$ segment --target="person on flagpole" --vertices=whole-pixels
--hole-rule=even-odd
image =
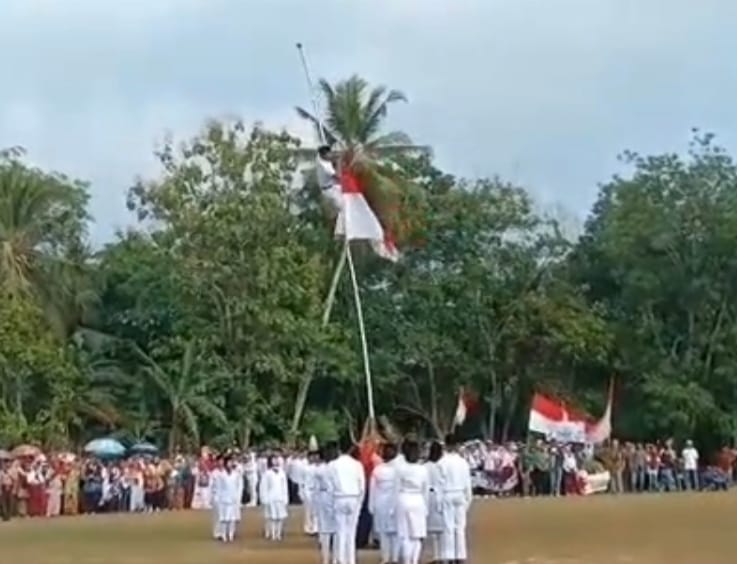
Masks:
[[[330,145],[322,145],[317,149],[316,170],[317,178],[319,187],[324,198],[328,201],[335,212],[339,212],[342,208],[342,201],[341,194],[342,192],[341,181],[336,171],[333,161],[332,149]]]

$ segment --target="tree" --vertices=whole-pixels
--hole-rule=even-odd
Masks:
[[[407,213],[417,205],[413,205],[423,194],[403,175],[397,161],[403,157],[429,153],[427,146],[415,145],[406,133],[396,130],[382,134],[382,128],[391,104],[408,101],[406,97],[400,90],[389,90],[384,86],[371,87],[362,77],[355,75],[334,85],[323,79],[318,84],[326,105],[324,116],[316,116],[301,107],[296,108],[298,115],[310,121],[314,126],[318,139],[325,137],[328,143],[337,145],[341,166],[352,170],[362,179],[366,196],[385,228],[390,230],[395,238],[403,240],[406,234],[400,228],[406,224]]]
[[[713,144],[712,135],[695,135],[688,158],[670,154],[646,157],[626,152],[623,160],[634,169],[629,177],[616,177],[603,187],[581,244],[570,259],[573,279],[585,285],[589,302],[602,305],[615,338],[613,363],[621,381],[619,400],[625,408],[620,413],[620,431],[628,436],[639,437],[673,435],[682,438],[700,434],[702,441],[723,442],[736,435],[734,407],[737,402],[737,377],[735,351],[735,310],[737,263],[734,257],[734,238],[737,233],[737,167],[723,149]]]
[[[131,203],[141,216],[153,217],[162,227],[160,235],[181,270],[183,296],[179,297],[191,315],[191,323],[182,331],[196,339],[214,367],[227,376],[229,384],[223,391],[226,411],[233,424],[233,438],[246,445],[254,434],[278,430],[291,405],[285,399],[293,395],[308,362],[331,351],[331,334],[319,330],[325,259],[302,243],[303,225],[290,205],[291,183],[296,167],[295,140],[284,134],[274,134],[258,128],[246,133],[241,124],[211,123],[203,134],[176,152],[168,145],[160,155],[166,174],[161,180],[135,186],[131,193]]]
[[[48,314],[49,321],[63,337],[68,327],[59,308],[69,303],[70,296],[81,296],[77,293],[79,278],[74,276],[74,252],[81,248],[85,234],[87,194],[87,185],[58,174],[50,174],[26,165],[17,159],[23,152],[0,153],[0,243],[2,250],[0,257],[0,286],[6,291],[16,294],[22,293],[33,296]]]
[[[141,350],[136,351],[143,361],[142,371],[157,387],[168,405],[169,419],[169,452],[172,456],[181,445],[180,441],[181,437],[190,437],[195,445],[200,444],[200,417],[204,417],[222,426],[227,425],[227,418],[221,407],[211,397],[211,393],[217,384],[216,378],[204,371],[201,359],[198,355],[193,342],[184,343],[181,359],[176,362],[167,362],[160,364]]]

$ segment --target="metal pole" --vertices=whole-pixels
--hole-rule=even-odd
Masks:
[[[366,382],[369,417],[370,422],[375,420],[375,413],[373,395],[372,377],[370,367],[369,356],[359,289],[349,241],[346,239],[342,253],[332,280],[322,319],[323,327],[327,325],[334,302],[339,280],[346,262],[348,263],[351,277],[362,349],[365,378]],[[320,118],[319,109],[306,55],[302,43],[296,44],[309,90],[315,118],[318,124],[318,130],[322,143],[326,143],[326,137],[324,127]]]
[[[299,53],[309,91],[313,109],[314,116],[317,121],[319,134],[321,143],[326,144],[326,137],[322,121],[320,118],[316,94],[312,80],[310,70],[302,43],[297,42],[296,46]]]
[[[368,347],[363,317],[362,307],[357,279],[351,252],[348,246],[347,261],[352,283],[360,336],[362,349],[365,378],[365,382],[367,391],[367,397],[369,421],[373,422],[375,419],[375,413],[373,395],[372,377],[370,367]]]

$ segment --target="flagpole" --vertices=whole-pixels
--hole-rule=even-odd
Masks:
[[[299,53],[300,59],[308,88],[314,116],[317,121],[320,142],[326,144],[326,137],[324,127],[320,118],[319,109],[314,85],[312,81],[310,69],[302,43],[299,42],[295,45]],[[349,251],[348,241],[346,240],[334,272],[323,312],[322,324],[325,328],[329,322],[337,291],[338,284],[345,266],[347,255]]]
[[[366,387],[369,419],[371,425],[375,420],[375,412],[373,396],[373,390],[368,348],[359,289],[349,241],[346,237],[341,256],[335,270],[326,302],[322,322],[324,328],[328,324],[337,291],[337,287],[343,270],[347,261],[352,283],[361,343]],[[324,127],[320,117],[317,99],[307,59],[303,45],[299,41],[296,45],[298,51],[309,90],[315,118],[317,122],[320,139],[323,144],[327,142]]]

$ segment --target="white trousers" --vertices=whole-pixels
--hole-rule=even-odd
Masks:
[[[335,515],[337,528],[336,537],[335,555],[337,564],[356,564],[356,532],[361,504],[361,499],[357,496],[344,496],[335,499]]]
[[[304,515],[304,532],[309,535],[313,535],[317,533],[317,521],[315,507],[312,497],[307,495],[302,496]]]
[[[214,501],[213,503],[211,512],[212,516],[213,537],[216,539],[220,539],[225,540],[225,536],[226,532],[224,529],[223,523],[220,519],[220,517],[217,505]]]
[[[453,492],[445,494],[442,508],[444,528],[441,539],[442,559],[451,561],[467,559],[466,532],[468,507],[465,496],[463,492]]]

